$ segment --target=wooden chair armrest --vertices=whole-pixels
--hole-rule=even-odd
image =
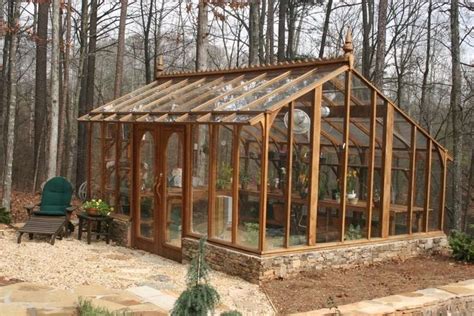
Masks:
[[[41,205],[41,203],[36,203],[38,204],[32,204],[24,206],[24,207],[26,210],[29,217],[30,217],[34,208],[36,208],[36,207]]]

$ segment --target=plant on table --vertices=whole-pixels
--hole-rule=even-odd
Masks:
[[[357,197],[356,196],[355,190],[356,186],[356,182],[358,177],[357,172],[356,170],[351,169],[347,171],[347,185],[348,197],[349,199]]]
[[[88,201],[87,201],[82,205],[83,209],[85,209],[88,214],[94,215],[107,216],[112,212],[114,211],[114,209],[104,201],[100,199],[93,199]]]
[[[220,301],[220,297],[216,290],[208,282],[210,269],[205,260],[205,239],[200,239],[198,252],[191,262],[187,274],[187,288],[179,297],[176,301],[171,314],[173,316],[185,316],[189,315],[204,316],[209,314]]]

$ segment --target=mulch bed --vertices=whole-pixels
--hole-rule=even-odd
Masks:
[[[348,269],[331,269],[302,273],[295,278],[269,281],[261,284],[280,313],[286,313],[303,312],[328,307],[333,307],[370,299],[408,292],[474,278],[474,265],[458,262],[444,256],[439,255],[435,256],[417,257],[404,260],[396,260]]]

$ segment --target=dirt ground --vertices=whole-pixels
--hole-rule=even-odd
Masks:
[[[281,313],[302,312],[328,307],[333,307],[365,300],[413,291],[426,288],[474,278],[474,265],[457,262],[447,257],[438,256],[424,257],[411,258],[404,261],[398,260],[347,269],[331,269],[308,273],[302,273],[297,277],[290,279],[269,281],[262,285],[275,306]]]

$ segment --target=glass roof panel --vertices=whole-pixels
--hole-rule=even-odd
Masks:
[[[244,97],[248,92],[260,87],[260,88],[264,87],[268,85],[272,79],[275,79],[288,76],[289,72],[282,73],[281,71],[279,72],[274,72],[268,73],[263,76],[260,76],[232,90],[228,93],[221,96],[205,105],[194,108],[193,111],[199,110],[200,111],[210,111],[215,110],[219,108],[226,110],[234,110],[235,106],[231,105]]]
[[[267,90],[268,96],[260,94],[252,95],[252,99],[255,100],[259,97],[264,97],[253,104],[249,104],[245,109],[241,108],[239,110],[266,110],[277,105],[281,101],[291,97],[295,94],[308,87],[312,86],[326,75],[336,70],[339,67],[329,67],[322,71],[318,68],[302,73],[298,76],[290,76],[291,80],[287,80],[284,84],[277,87],[272,87],[272,91]]]

